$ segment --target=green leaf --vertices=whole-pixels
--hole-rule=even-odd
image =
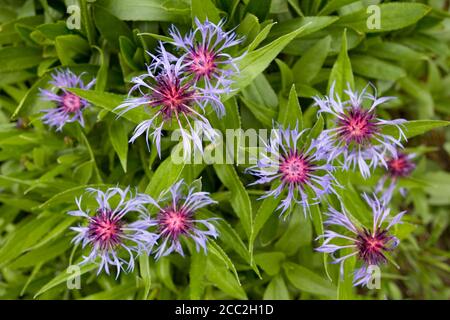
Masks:
[[[125,125],[122,121],[118,121],[112,120],[108,128],[109,136],[111,143],[119,158],[123,169],[126,174],[127,171],[127,166],[128,144],[128,132]]]
[[[173,157],[168,157],[160,164],[155,172],[152,177],[145,191],[145,192],[153,197],[157,197],[164,191],[171,187],[175,183],[180,180],[182,176],[182,172],[185,166],[184,162],[180,164],[174,162]],[[181,144],[174,148],[182,148]]]
[[[151,280],[150,261],[150,257],[144,254],[139,256],[139,260],[140,274],[142,278],[144,281],[144,291],[143,300],[146,300],[149,294],[151,288],[152,278]]]
[[[209,281],[216,286],[225,293],[236,299],[247,299],[247,295],[234,276],[230,271],[224,264],[222,260],[215,255],[209,254],[207,257],[206,272],[206,276]]]
[[[436,128],[450,126],[450,121],[436,120],[414,120],[412,121],[408,121],[404,123],[400,126],[405,134],[406,138],[409,138],[426,133],[427,132]],[[399,137],[399,131],[397,127],[392,125],[383,126],[382,132],[395,137]]]
[[[23,221],[21,225],[17,226],[17,229],[10,233],[0,249],[0,266],[4,265],[17,257],[26,250],[34,245],[45,236],[47,232],[61,220],[61,216],[54,216],[53,216],[30,219]]]
[[[251,202],[249,197],[233,165],[227,164],[214,164],[214,169],[217,174],[219,178],[225,186],[231,192],[230,203],[237,216],[238,216],[247,235],[250,236],[252,228],[252,211]]]
[[[91,15],[89,10],[88,5],[89,0],[81,0],[80,3],[81,15],[82,21],[82,25],[85,31],[88,41],[90,45],[93,45],[95,40],[95,29],[93,19]]]
[[[42,264],[55,258],[61,255],[73,246],[67,239],[62,239],[54,242],[50,244],[46,245],[34,250],[29,251],[12,262],[7,266],[14,269],[18,268],[27,268],[32,267],[38,264]]]
[[[252,42],[257,37],[260,32],[260,25],[257,17],[252,14],[248,13],[247,13],[245,17],[241,22],[238,27],[237,26],[236,32],[238,35],[243,36],[244,40],[242,44],[240,45],[245,46]],[[248,51],[251,51],[253,49],[247,48]]]
[[[370,56],[358,55],[351,55],[351,64],[353,69],[355,73],[361,75],[365,77],[374,79],[395,81],[402,77],[406,76],[406,72],[401,68],[397,66]]]
[[[282,36],[292,32],[296,30],[304,28],[302,32],[294,37],[304,37],[320,30],[332,24],[338,20],[338,17],[326,16],[328,17],[302,17],[293,19],[289,19],[274,26],[269,36],[269,39],[276,39]]]
[[[118,106],[126,99],[126,96],[105,92],[99,92],[92,90],[86,90],[75,88],[68,89],[75,94],[87,100],[94,105],[98,106],[113,113],[117,115],[120,113],[120,110],[113,110]],[[141,108],[135,108],[123,114],[123,117],[132,122],[139,125],[143,120],[148,119],[149,115]],[[120,119],[116,119],[115,121],[120,121]]]
[[[275,23],[270,23],[263,28],[253,40],[247,48],[248,52],[251,52],[258,47],[260,43],[264,41],[266,39]]]
[[[309,217],[305,216],[303,211],[298,205],[289,216],[288,227],[284,232],[280,239],[275,243],[275,249],[282,252],[286,253],[286,255],[290,256],[294,254],[303,246],[310,244],[312,239],[312,232],[311,223]]]
[[[302,291],[314,294],[328,298],[335,299],[337,290],[331,283],[323,278],[323,277],[304,267],[290,262],[286,262],[283,266],[287,277],[293,286]]]
[[[87,264],[80,267],[80,272],[78,273],[72,273],[68,272],[65,270],[60,273],[54,278],[45,285],[35,294],[34,298],[35,298],[49,290],[61,284],[65,283],[70,280],[76,278],[74,277],[80,276],[97,268],[99,267],[95,264],[91,263],[92,264]]]
[[[272,0],[250,0],[247,5],[245,11],[246,13],[250,13],[256,16],[259,20],[260,21],[264,21],[267,17],[269,13],[271,5]]]
[[[284,253],[280,252],[263,252],[265,253],[260,253],[255,255],[254,257],[256,264],[258,264],[268,275],[273,276],[279,273],[281,266],[282,262],[285,260],[286,256]]]
[[[359,0],[329,0],[319,13],[319,15],[326,15],[335,11],[340,8],[351,3],[358,1]]]
[[[202,252],[198,252],[195,250],[193,250],[191,256],[191,262],[189,274],[189,284],[190,300],[197,300],[202,299],[203,294],[205,285],[204,276],[205,278],[205,266],[207,262],[207,256]]]
[[[133,298],[137,289],[139,289],[139,283],[129,282],[115,286],[108,290],[103,291],[90,295],[83,297],[82,300],[125,300]]]
[[[376,57],[384,59],[398,61],[402,62],[405,61],[426,60],[427,56],[424,54],[416,51],[404,45],[398,43],[385,41],[381,43],[377,43],[370,46],[368,53]]]
[[[217,24],[220,20],[219,10],[215,7],[214,3],[210,0],[191,0],[191,17],[194,25],[195,18],[196,18],[203,22],[207,19],[212,22]]]
[[[354,298],[353,289],[354,291],[353,282],[353,274],[355,269],[356,257],[354,256],[348,258],[344,260],[343,273],[343,278],[338,274],[338,280],[337,299],[342,300],[349,300]],[[343,256],[351,253],[344,250]]]
[[[271,215],[276,214],[275,211],[281,201],[281,197],[276,198],[272,197],[268,197],[263,199],[261,204],[256,213],[253,227],[252,232],[249,243],[250,250],[252,253],[254,242],[259,233],[260,232]]]
[[[189,13],[190,9],[189,4],[181,0],[168,1],[154,0],[128,0],[125,2],[122,0],[97,0],[96,5],[104,8],[120,19],[128,21],[158,21],[187,22],[190,17]]]
[[[60,61],[61,61],[62,65],[70,65],[75,64],[75,60],[81,58],[85,57],[89,55],[90,47],[88,42],[83,38],[77,35],[64,35],[55,37],[55,44],[56,52]]]
[[[39,209],[45,209],[60,203],[74,203],[75,198],[81,195],[85,192],[86,188],[106,188],[114,185],[96,184],[92,184],[90,185],[82,185],[65,190],[53,196],[48,200],[39,206]]]
[[[291,298],[288,289],[282,276],[283,275],[277,275],[271,280],[266,289],[264,293],[263,298],[265,300],[290,300]]]
[[[431,9],[430,7],[419,3],[405,3],[386,3],[375,6],[379,9],[379,13],[380,28],[369,28],[372,20],[378,18],[375,13],[365,8],[353,13],[341,17],[337,24],[349,27],[361,32],[367,33],[391,31],[406,27],[415,23],[425,16]]]
[[[100,33],[108,42],[115,50],[119,49],[119,39],[121,35],[127,38],[132,38],[133,36],[131,31],[126,23],[120,20],[117,16],[106,9],[95,4],[94,11],[94,21]]]
[[[281,104],[278,116],[278,122],[285,128],[295,128],[297,127],[300,132],[303,128],[303,123],[302,112],[301,107],[299,103],[296,90],[294,85],[292,85],[289,95],[288,103],[284,104]]]
[[[311,205],[310,209],[311,213],[311,217],[315,231],[315,234],[319,235],[323,235],[324,233],[323,215],[321,211],[320,206],[317,204],[313,204],[315,205]],[[328,270],[328,254],[326,253],[322,253],[323,257],[323,264],[325,272],[329,280],[331,281],[331,277]],[[323,243],[324,239],[322,237],[321,242]]]
[[[5,47],[0,50],[0,72],[17,71],[27,69],[36,66],[43,60],[42,53],[41,49],[37,48],[29,47],[24,48],[18,47]]]
[[[294,80],[293,72],[292,71],[286,63],[279,59],[274,60],[277,64],[280,70],[281,76],[281,91],[283,92],[286,90],[293,84]]]
[[[132,41],[128,38],[124,36],[120,36],[119,39],[119,44],[122,60],[126,63],[128,67],[135,71],[141,70],[141,66],[140,66],[135,62],[133,58],[136,52],[136,47]]]
[[[96,77],[95,90],[101,92],[105,90],[107,83],[108,77],[108,73],[110,58],[109,52],[96,46],[92,47],[97,50],[99,52],[100,58],[100,66]]]
[[[236,267],[232,261],[226,253],[215,241],[209,239],[208,244],[208,249],[211,254],[220,260],[227,269],[231,270],[239,286],[241,285],[237,271]]]
[[[228,98],[237,93],[238,90],[244,88],[250,84],[254,78],[255,78],[268,67],[268,66],[290,41],[294,39],[294,38],[307,30],[311,23],[308,23],[289,33],[282,36],[261,48],[248,53],[240,60],[240,72],[233,87],[236,89],[233,94],[229,95]]]
[[[247,107],[253,114],[265,127],[270,128],[272,127],[272,122],[276,115],[276,111],[278,104],[278,99],[276,94],[268,81],[264,75],[260,73],[249,86],[242,90],[242,94],[241,99]]]
[[[342,98],[345,90],[349,84],[352,89],[354,86],[354,81],[351,63],[347,52],[347,43],[346,30],[344,30],[342,38],[342,43],[341,50],[334,64],[330,74],[328,85],[328,92],[334,83],[335,94]]]
[[[316,77],[318,73],[321,69],[330,49],[331,43],[331,37],[329,35],[318,41],[302,55],[302,56],[294,65],[292,69],[295,81],[302,83],[309,83]]]

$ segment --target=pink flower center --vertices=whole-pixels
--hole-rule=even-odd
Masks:
[[[62,97],[62,105],[63,109],[67,112],[73,113],[79,110],[81,110],[80,109],[82,105],[80,97],[74,94],[70,93],[65,93]]]
[[[281,178],[283,182],[288,183],[300,184],[304,184],[309,178],[310,173],[313,171],[311,164],[305,156],[294,151],[295,152],[290,152],[289,156],[284,157],[280,165],[279,171],[281,172],[282,176]]]
[[[354,107],[342,118],[338,120],[338,124],[339,128],[338,132],[348,143],[353,142],[360,144],[367,142],[372,138],[373,134],[378,131],[377,125],[375,122],[375,117],[373,113],[362,109],[358,107]]]
[[[415,165],[408,158],[405,154],[398,154],[397,158],[394,158],[387,161],[388,171],[392,177],[404,177],[410,175],[410,174],[414,169]]]
[[[390,251],[392,248],[388,245],[392,242],[393,238],[387,234],[387,230],[383,230],[379,229],[372,234],[369,230],[365,229],[359,233],[357,237],[357,243],[356,243],[359,253],[359,257],[363,260],[369,265],[374,265],[386,262],[386,258],[383,251]]]
[[[118,218],[112,217],[112,213],[109,211],[100,211],[98,215],[92,218],[88,227],[88,235],[93,242],[97,244],[103,249],[113,248],[121,243],[121,236],[123,233],[122,229],[122,225]]]
[[[189,66],[190,71],[194,74],[197,80],[204,77],[210,79],[216,70],[217,66],[216,61],[216,55],[205,47],[202,46],[197,48],[190,53],[190,58],[192,63]]]
[[[158,84],[151,96],[150,106],[151,105],[155,107],[160,105],[161,111],[166,119],[172,118],[173,114],[186,113],[190,113],[190,109],[189,106],[195,98],[195,90],[190,89],[192,84],[188,83],[182,85],[180,79],[175,77],[174,75],[164,74],[157,77]]]
[[[178,209],[173,207],[169,207],[164,209],[159,213],[157,218],[159,226],[160,231],[164,236],[169,237],[173,239],[177,239],[181,234],[185,234],[189,231],[192,226],[192,221],[190,213],[182,209]]]

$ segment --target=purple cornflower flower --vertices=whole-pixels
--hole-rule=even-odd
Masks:
[[[151,110],[151,118],[142,122],[136,128],[129,142],[133,142],[145,132],[148,145],[149,136],[153,138],[153,142],[156,146],[159,155],[161,155],[160,144],[162,135],[163,125],[175,120],[179,127],[184,148],[185,156],[190,154],[191,141],[198,150],[202,150],[201,132],[210,140],[214,140],[217,134],[203,114],[206,104],[221,103],[218,97],[207,93],[202,89],[193,86],[193,80],[185,76],[183,72],[182,59],[173,62],[173,56],[165,50],[164,46],[160,42],[160,56],[153,56],[154,62],[147,69],[147,73],[133,79],[134,86],[130,90],[128,99],[115,109],[121,109],[120,116],[134,108],[150,106]],[[130,97],[135,90],[139,91],[140,97]],[[196,110],[196,106],[200,107],[200,112]],[[190,123],[195,120],[195,127]],[[185,130],[185,125],[189,128]]]
[[[228,93],[232,90],[230,87],[233,82],[231,79],[232,76],[239,73],[239,69],[236,63],[244,56],[234,57],[224,51],[230,48],[237,45],[243,41],[243,38],[238,38],[234,30],[226,32],[223,28],[225,21],[221,20],[217,25],[207,20],[203,24],[196,18],[195,20],[196,28],[183,37],[175,26],[172,26],[169,32],[173,39],[173,44],[184,52],[182,58],[185,64],[185,68],[188,73],[192,75],[196,83],[199,81],[204,84],[206,91],[213,95]],[[214,105],[216,112],[219,116],[223,115],[225,111],[223,104]]]
[[[281,215],[295,204],[302,205],[305,215],[311,204],[317,203],[321,197],[334,191],[333,182],[336,182],[332,172],[334,169],[332,165],[326,162],[328,152],[327,148],[318,144],[317,140],[313,139],[309,144],[304,145],[300,141],[305,130],[300,132],[296,129],[283,129],[280,125],[279,129],[272,130],[272,135],[265,147],[265,152],[261,153],[256,165],[248,168],[247,172],[259,178],[251,185],[268,183],[278,179],[279,185],[274,189],[265,193],[260,199],[272,196],[276,198],[281,195],[287,189],[287,195],[281,202],[277,209],[281,209]]]
[[[206,245],[209,237],[218,238],[218,233],[214,225],[210,222],[216,218],[202,219],[195,219],[196,211],[201,208],[217,202],[210,198],[209,193],[200,191],[194,186],[188,186],[182,179],[176,183],[168,190],[162,193],[159,200],[152,203],[160,210],[154,223],[157,227],[159,231],[158,238],[160,242],[156,251],[156,259],[168,255],[174,251],[178,252],[180,255],[184,256],[184,252],[180,241],[181,237],[190,238],[195,242],[197,252],[202,248],[206,253],[207,249]],[[204,227],[199,227],[200,224]]]
[[[331,161],[343,154],[343,169],[346,170],[358,166],[361,173],[364,178],[369,177],[371,173],[370,169],[373,169],[380,164],[386,167],[386,163],[385,158],[387,153],[395,157],[397,153],[397,148],[402,148],[401,139],[402,137],[406,139],[400,125],[406,121],[404,119],[388,120],[380,119],[376,117],[375,108],[379,105],[393,98],[391,97],[383,97],[379,98],[366,92],[367,87],[359,94],[348,89],[344,92],[351,98],[346,101],[341,101],[339,97],[334,94],[334,84],[331,88],[329,96],[323,99],[316,97],[314,99],[319,108],[319,112],[326,112],[336,117],[336,126],[322,132],[319,138],[324,144],[329,144],[333,145],[329,157],[330,162]],[[381,133],[384,125],[393,125],[397,127],[399,132],[399,137],[395,138],[389,135]],[[372,101],[369,109],[365,109],[362,105],[364,100]]]
[[[399,179],[404,178],[410,176],[412,172],[415,168],[415,164],[413,161],[416,155],[414,154],[406,154],[398,152],[396,156],[387,159],[386,164],[387,162],[386,172],[379,181],[376,187],[376,192],[378,193],[382,192],[385,185],[386,181],[390,180],[389,186],[384,191],[382,195],[383,202],[389,202],[391,199],[395,188],[397,184]],[[399,190],[401,195],[404,196],[406,195],[406,189],[400,188]]]
[[[85,86],[81,78],[82,74],[78,76],[68,69],[64,70],[61,70],[51,75],[52,79],[50,82],[59,92],[54,92],[44,89],[40,89],[41,97],[45,100],[57,102],[57,107],[50,109],[42,110],[45,114],[42,118],[44,123],[56,128],[57,131],[61,131],[63,126],[67,123],[78,121],[82,127],[84,125],[83,110],[89,105],[87,101],[76,95],[66,90],[66,88],[73,88],[90,89],[95,83],[95,78],[86,85]]]
[[[109,267],[114,265],[117,269],[117,278],[122,270],[128,272],[134,270],[134,258],[144,253],[148,254],[155,243],[157,239],[157,235],[146,230],[153,225],[153,221],[149,217],[146,205],[152,203],[152,199],[148,196],[144,194],[136,194],[134,197],[127,187],[125,190],[118,188],[109,188],[106,192],[96,189],[88,188],[87,190],[90,194],[94,194],[98,205],[94,215],[90,215],[89,210],[83,210],[81,207],[81,197],[75,200],[79,210],[69,212],[70,215],[82,217],[88,220],[88,225],[70,228],[78,233],[72,241],[77,244],[81,243],[83,248],[89,246],[91,250],[88,256],[84,256],[81,264],[100,260],[98,274],[104,269],[108,275],[110,272]],[[130,223],[125,220],[125,215],[132,213],[139,214],[140,219]],[[118,196],[118,204],[112,208],[110,202],[112,198]],[[128,253],[128,259],[124,259],[121,255],[121,251]]]
[[[395,237],[389,234],[389,229],[400,221],[405,212],[399,213],[391,220],[387,226],[383,225],[390,214],[390,209],[383,203],[378,200],[374,194],[373,198],[363,193],[363,197],[372,210],[373,216],[373,224],[372,229],[357,227],[350,219],[344,210],[340,212],[329,206],[329,212],[325,213],[329,218],[323,223],[328,226],[332,225],[344,227],[351,233],[349,235],[329,230],[325,231],[324,235],[319,236],[316,240],[323,238],[324,242],[320,247],[316,249],[317,251],[331,254],[335,263],[341,263],[341,276],[343,273],[343,264],[345,259],[356,255],[362,263],[361,267],[355,270],[353,282],[354,286],[361,285],[367,285],[371,275],[367,268],[372,265],[378,265],[386,263],[387,259],[385,253],[390,252],[398,246],[399,240]],[[334,255],[338,250],[351,248],[354,251],[337,259]],[[335,239],[339,244],[330,243]]]

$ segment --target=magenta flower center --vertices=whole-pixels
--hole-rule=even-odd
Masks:
[[[348,113],[338,120],[338,131],[341,136],[345,139],[347,143],[354,142],[360,144],[367,142],[372,138],[373,134],[377,132],[378,128],[375,120],[375,115],[367,110],[362,109],[357,107],[353,107]]]
[[[158,84],[151,96],[150,104],[153,106],[161,106],[161,111],[166,119],[172,118],[173,114],[177,115],[180,113],[189,113],[190,111],[189,105],[195,98],[195,90],[191,90],[191,83],[182,84],[180,79],[173,75],[165,74],[157,77]]]
[[[68,92],[63,94],[62,99],[62,107],[66,112],[73,113],[81,109],[82,105],[80,97],[74,94]]]
[[[396,177],[404,177],[409,175],[413,171],[415,166],[413,162],[404,154],[398,154],[397,158],[394,158],[387,161],[388,171],[391,176]]]
[[[201,46],[194,50],[190,53],[190,57],[191,63],[189,66],[190,71],[194,74],[197,80],[204,77],[205,78],[211,79],[216,70],[217,66],[216,61],[216,53],[212,52],[205,47]]]
[[[357,243],[356,243],[359,253],[359,257],[363,260],[369,265],[375,265],[386,262],[387,260],[384,254],[384,251],[389,251],[393,248],[390,245],[393,240],[393,237],[388,235],[386,230],[377,229],[375,233],[371,233],[370,230],[365,229],[359,233],[357,237]]]
[[[118,218],[112,216],[112,212],[107,210],[100,210],[98,215],[92,218],[89,224],[88,229],[88,236],[94,243],[98,245],[103,249],[108,249],[113,248],[117,246],[122,242],[121,237],[123,233],[122,224]]]
[[[172,207],[164,209],[159,213],[157,218],[159,226],[160,231],[164,236],[169,237],[173,239],[178,239],[179,236],[183,234],[187,234],[190,229],[191,229],[192,225],[191,213],[185,210]]]
[[[297,151],[293,151],[287,156],[282,159],[279,170],[282,175],[281,177],[282,181],[286,183],[303,184],[310,178],[310,174],[313,170],[312,165],[309,161],[307,157],[302,154],[299,154]]]

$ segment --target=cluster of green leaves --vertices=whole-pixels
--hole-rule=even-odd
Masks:
[[[449,293],[445,280],[448,276],[448,211],[450,204],[450,131],[444,128],[450,115],[449,69],[450,13],[445,0],[389,2],[362,0],[122,0],[73,1],[0,0],[0,298],[136,299],[227,298],[243,299],[374,298],[447,298]],[[311,217],[305,217],[299,207],[283,221],[275,211],[277,200],[256,201],[264,190],[245,188],[252,179],[243,173],[243,167],[229,164],[174,164],[169,155],[174,143],[165,138],[162,142],[163,157],[159,159],[153,147],[149,153],[143,138],[129,146],[128,139],[134,126],[147,116],[137,109],[117,121],[113,109],[121,103],[127,91],[131,77],[142,73],[149,58],[145,51],[154,51],[157,41],[166,37],[168,28],[173,22],[183,31],[190,27],[194,17],[216,21],[223,17],[227,19],[226,27],[247,38],[239,49],[248,52],[240,64],[241,74],[236,78],[234,94],[223,98],[227,112],[224,120],[208,115],[216,129],[271,128],[273,119],[289,126],[298,121],[314,135],[328,125],[321,117],[317,118],[311,96],[325,94],[333,81],[340,95],[347,83],[360,90],[369,81],[376,85],[379,94],[398,97],[380,109],[380,116],[386,118],[405,118],[410,151],[417,153],[418,166],[412,177],[401,181],[409,196],[393,198],[393,211],[408,210],[405,222],[393,231],[402,242],[395,256],[399,269],[392,265],[383,267],[382,289],[378,290],[358,290],[351,285],[355,259],[345,264],[345,277],[340,279],[337,265],[330,265],[327,256],[313,251],[319,244],[313,239],[323,232],[323,205],[313,206]],[[82,194],[87,186],[105,188],[112,185],[135,186],[142,192],[155,196],[179,179],[193,181],[199,178],[218,204],[198,214],[224,218],[217,224],[221,238],[210,242],[208,255],[198,253],[187,243],[191,253],[185,258],[175,254],[156,261],[142,256],[135,271],[116,280],[106,275],[96,275],[94,264],[82,267],[81,290],[69,290],[65,284],[73,276],[65,270],[80,258],[82,251],[72,247],[69,227],[79,222],[65,213],[74,208],[74,198]],[[39,88],[46,88],[53,70],[62,66],[97,79],[95,90],[72,90],[94,106],[85,112],[86,129],[74,124],[66,125],[62,133],[57,133],[42,124],[40,111],[53,106],[39,99]],[[344,204],[361,223],[368,223],[371,214],[359,197],[359,192],[371,190],[383,173],[380,169],[368,181],[353,173],[339,176]],[[379,4],[381,29],[370,29],[367,24],[369,4]],[[66,8],[79,8],[81,29],[68,29]]]

